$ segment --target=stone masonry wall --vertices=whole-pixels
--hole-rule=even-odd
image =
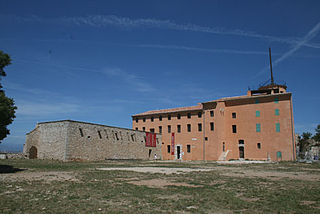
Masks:
[[[143,160],[154,159],[156,153],[158,159],[161,159],[161,135],[157,135],[157,142],[156,147],[145,147],[145,132],[132,130],[95,124],[73,121],[66,120],[64,121],[60,121],[39,123],[34,130],[27,134],[24,150],[25,155],[29,158],[30,148],[33,146],[37,148],[37,158],[42,159],[71,160],[94,160],[117,159],[145,159]]]
[[[65,154],[67,134],[67,127],[68,123],[69,122],[65,121],[57,123],[49,123],[51,122],[43,123],[39,123],[36,128],[36,129],[31,132],[27,134],[27,138],[25,146],[26,148],[24,149],[28,157],[30,156],[29,152],[31,147],[34,146],[37,148],[37,159],[48,159],[61,160],[65,160]]]
[[[154,159],[154,155],[157,154],[157,158],[161,159],[161,135],[157,135],[157,143],[156,147],[145,147],[145,140],[146,132],[138,131],[133,130],[86,123],[77,122],[73,122],[69,124],[68,134],[67,157],[68,160],[78,160],[76,159],[93,160],[118,159],[142,159],[146,160],[150,159]]]
[[[40,135],[39,126],[37,125],[35,129],[30,132],[26,134],[26,143],[25,143],[23,148],[23,152],[28,158],[29,156],[29,152],[31,147],[34,146],[37,148],[39,148],[39,139]]]

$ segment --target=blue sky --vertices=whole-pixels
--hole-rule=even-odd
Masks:
[[[287,83],[288,91],[293,93],[294,118],[296,132],[313,131],[319,122],[320,90],[319,82],[320,76],[320,0],[296,1],[292,0],[284,1],[162,1],[83,1],[79,0],[61,1],[14,1],[0,0],[0,49],[11,56],[13,64],[6,68],[7,75],[2,82],[8,96],[14,98],[18,109],[14,123],[10,125],[11,133],[0,145],[0,150],[22,150],[22,146],[25,141],[25,134],[33,129],[37,122],[66,119],[70,119],[110,125],[131,128],[131,115],[149,110],[193,105],[197,103],[229,96],[245,95],[248,87],[255,88],[270,79],[269,68],[268,48],[272,47],[273,67],[276,83]]]

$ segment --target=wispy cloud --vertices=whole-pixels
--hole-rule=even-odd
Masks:
[[[320,22],[318,22],[302,39],[289,50],[286,52],[280,57],[273,62],[272,63],[273,67],[277,66],[278,64],[294,54],[297,51],[311,40],[319,33],[320,27]],[[253,77],[255,78],[266,72],[268,68],[268,66],[267,66],[264,68]]]
[[[175,30],[182,31],[186,31],[206,33],[221,35],[240,36],[244,37],[248,37],[289,44],[300,44],[300,38],[283,38],[267,35],[260,34],[250,31],[246,31],[238,29],[230,30],[222,28],[203,26],[198,25],[194,24],[179,24],[174,22],[170,20],[160,20],[151,18],[141,19],[133,19],[126,17],[121,17],[113,15],[90,15],[92,16],[78,17],[68,17],[60,18],[59,20],[66,22],[72,23],[78,25],[85,25],[93,27],[97,27],[116,26],[126,28],[136,28],[140,27],[145,28],[158,28]],[[312,43],[305,43],[302,45],[309,47],[316,48],[320,48],[320,44]]]
[[[99,72],[103,74],[105,74],[109,76],[118,77],[125,81],[127,84],[132,86],[133,90],[135,90],[141,92],[151,92],[155,90],[155,88],[150,85],[150,84],[143,80],[143,78],[131,73],[129,73],[119,68],[105,68],[97,72]]]
[[[183,46],[169,45],[165,45],[147,44],[142,44],[138,45],[131,45],[131,46],[143,48],[150,48],[169,49],[179,50],[192,51],[204,52],[215,53],[219,53],[234,54],[238,54],[257,55],[267,55],[267,52],[265,51],[245,51],[241,50],[223,49],[210,49],[193,47]]]
[[[255,38],[268,41],[295,45],[300,44],[301,38],[294,38],[290,37],[284,38],[268,35],[265,35],[250,31],[238,29],[226,29],[221,27],[217,27],[203,26],[190,23],[184,24],[180,24],[170,20],[162,20],[151,18],[144,18],[134,19],[126,17],[117,16],[113,15],[92,15],[88,16],[68,17],[52,18],[50,19],[37,16],[30,16],[24,17],[9,15],[1,15],[2,17],[5,16],[16,20],[20,22],[33,22],[66,23],[73,24],[81,26],[102,27],[113,26],[120,27],[125,29],[136,28],[155,28],[182,31],[196,32],[213,34],[220,35],[238,36],[245,37]],[[320,48],[320,44],[316,43],[304,43],[303,46],[314,48]]]
[[[64,115],[77,112],[81,110],[81,106],[71,103],[64,103],[66,102],[60,103],[44,103],[25,101],[21,101],[17,103],[19,107],[17,111],[17,116],[27,116],[46,117],[51,116]]]
[[[32,88],[24,86],[23,85],[8,81],[6,81],[4,87],[6,89],[14,90],[19,92],[23,92],[25,94],[29,94],[39,96],[44,96],[49,97],[56,96],[60,96],[60,95],[54,92],[41,89],[37,88]]]
[[[144,78],[139,76],[123,70],[124,69],[116,68],[105,68],[101,69],[87,68],[76,66],[72,66],[54,63],[47,62],[39,60],[21,59],[15,59],[15,61],[19,62],[28,63],[32,63],[55,67],[60,68],[67,69],[67,73],[74,75],[74,70],[80,71],[84,71],[94,73],[98,73],[109,76],[114,77],[119,77],[119,79],[125,81],[127,85],[133,86],[131,88],[131,89],[139,92],[145,92],[154,91],[155,89],[150,84],[145,81],[144,82]],[[13,88],[18,86],[12,85],[10,86]],[[32,89],[35,93],[34,89]]]
[[[320,22],[316,24],[296,45],[284,54],[279,58],[276,60],[275,60],[273,64],[276,65],[280,63],[282,61],[289,57],[303,46],[306,44],[317,35],[320,29]]]

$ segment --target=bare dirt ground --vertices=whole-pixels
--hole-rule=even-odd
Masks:
[[[66,162],[39,160],[1,160],[0,165],[0,213],[138,213],[148,213],[152,212],[163,213],[319,213],[320,207],[320,165],[288,162],[281,163],[221,164],[214,162],[179,162],[157,161],[113,161],[91,162]]]
[[[215,169],[211,169],[193,168],[177,168],[159,167],[118,167],[116,168],[97,168],[97,170],[110,171],[114,170],[117,171],[131,171],[145,173],[156,173],[171,174],[175,173],[178,174],[199,171],[211,171]]]
[[[142,185],[147,186],[153,188],[163,188],[167,186],[176,186],[193,187],[201,187],[201,185],[193,185],[181,182],[174,182],[164,179],[152,179],[150,180],[145,180],[129,181],[128,183],[134,184],[140,186]]]
[[[69,172],[58,171],[42,172],[23,171],[18,173],[12,174],[0,174],[0,182],[9,181],[42,181],[42,180],[46,182],[59,181],[79,181],[79,180],[75,178],[75,173]]]
[[[242,168],[239,171],[239,167],[230,167],[218,166],[216,167],[194,168],[180,168],[158,167],[123,167],[101,168],[97,168],[97,170],[110,171],[114,170],[117,171],[131,171],[143,173],[151,173],[174,174],[180,174],[194,172],[217,171],[224,176],[235,177],[258,178],[264,178],[274,180],[278,180],[282,178],[287,178],[297,180],[316,181],[320,181],[320,175],[316,174],[307,173],[308,169],[307,168],[305,173],[304,171],[298,172],[274,171],[270,170],[265,171],[260,169],[250,169]]]

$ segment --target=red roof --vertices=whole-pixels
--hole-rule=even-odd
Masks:
[[[149,115],[165,113],[172,113],[176,112],[189,111],[202,110],[202,104],[198,104],[197,106],[181,107],[168,109],[157,110],[153,110],[149,111],[134,115],[132,116],[140,116]]]

